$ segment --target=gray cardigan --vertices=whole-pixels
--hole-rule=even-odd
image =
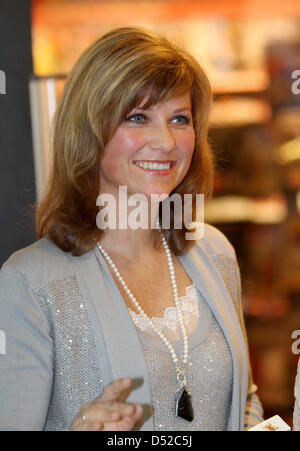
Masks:
[[[130,376],[133,380],[133,389],[127,401],[141,403],[144,407],[144,421],[136,428],[140,430],[153,430],[149,384],[142,348],[136,330],[126,306],[101,254],[97,248],[79,257],[63,252],[46,237],[13,254],[3,265],[0,272],[0,330],[6,341],[6,352],[0,355],[0,430],[67,430],[80,407],[96,398],[107,384],[118,378]],[[262,420],[261,406],[255,393],[257,388],[252,382],[240,296],[240,278],[234,250],[223,234],[212,226],[205,225],[204,236],[180,260],[188,274],[200,291],[214,314],[228,342],[232,354],[233,368],[233,386],[229,430],[242,430]]]

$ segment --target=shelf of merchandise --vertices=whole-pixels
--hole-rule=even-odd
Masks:
[[[266,225],[282,223],[286,218],[288,213],[285,199],[282,197],[256,198],[256,199],[232,195],[226,195],[213,198],[205,203],[205,217],[207,222],[216,224],[219,223],[231,223],[250,222],[254,224],[266,224]]]
[[[269,122],[272,116],[272,111],[268,102],[263,99],[250,98],[244,95],[245,96],[224,96],[219,99],[217,99],[213,102],[210,123],[211,127],[216,128],[238,126],[244,126],[250,124],[263,124]]]
[[[242,70],[216,71],[209,72],[209,77],[214,94],[230,94],[253,93],[257,93],[265,91],[269,85],[269,74],[263,69],[246,69]]]

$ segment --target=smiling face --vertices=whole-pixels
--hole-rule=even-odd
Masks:
[[[143,109],[146,100],[138,107],[131,111],[117,129],[114,135],[105,148],[103,157],[100,162],[100,193],[110,193],[118,197],[119,186],[127,186],[128,196],[137,193],[144,194],[149,200],[152,194],[170,194],[181,182],[189,170],[195,144],[195,135],[191,107],[191,102],[189,94],[171,98],[151,106],[147,109]]]

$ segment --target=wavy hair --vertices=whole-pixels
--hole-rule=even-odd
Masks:
[[[80,57],[67,77],[63,92],[57,107],[53,123],[52,138],[52,160],[50,174],[44,195],[35,212],[36,231],[39,238],[46,236],[64,251],[79,256],[93,249],[105,231],[99,229],[95,221],[99,210],[95,202],[101,190],[99,183],[99,166],[105,147],[119,126],[132,109],[138,106],[145,97],[150,92],[145,108],[178,95],[190,92],[195,133],[195,146],[189,170],[182,182],[169,194],[178,193],[183,198],[183,194],[204,194],[206,198],[212,194],[214,166],[212,154],[207,140],[208,124],[212,95],[209,81],[200,65],[189,53],[171,43],[165,38],[143,29],[134,27],[123,27],[111,31],[92,44]],[[176,229],[171,226],[166,235],[171,249],[177,256],[184,253],[195,243],[185,239],[186,228]],[[195,218],[195,203],[193,202],[193,218]]]

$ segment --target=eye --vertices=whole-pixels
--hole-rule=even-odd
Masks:
[[[134,114],[127,116],[125,120],[129,122],[136,123],[142,123],[146,121],[146,116],[144,114],[138,113],[136,114]]]
[[[191,121],[189,117],[182,115],[178,116],[177,116],[172,119],[172,122],[181,125],[185,125],[190,123]]]

